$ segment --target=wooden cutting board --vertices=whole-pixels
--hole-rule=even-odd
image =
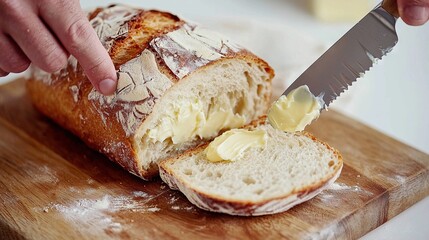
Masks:
[[[259,217],[237,217],[206,212],[193,206],[179,193],[171,190],[159,181],[146,182],[126,172],[102,155],[90,149],[77,138],[37,112],[32,106],[25,94],[24,81],[19,80],[0,87],[0,239],[17,238],[42,239],[104,239],[108,238],[141,239],[266,239],[292,238],[303,239],[317,238],[354,239],[379,226],[429,194],[429,156],[342,115],[332,111],[326,112],[310,127],[309,131],[339,150],[343,155],[345,164],[341,176],[333,186],[313,199],[281,214]]]

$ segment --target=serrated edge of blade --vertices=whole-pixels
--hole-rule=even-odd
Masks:
[[[369,71],[380,61],[388,54],[392,51],[394,46],[396,45],[398,41],[396,41],[391,48],[385,50],[380,58],[377,58],[370,54],[369,51],[366,51],[368,57],[372,62],[371,66],[363,72],[359,72],[359,77],[350,82],[350,84],[347,83],[341,86],[344,86],[340,92],[334,91],[336,89],[332,89],[335,94],[335,98],[334,98],[329,102],[328,103],[324,102],[324,106],[321,108],[327,109],[332,102],[333,102],[352,86],[359,79],[363,78],[365,74]],[[316,97],[319,98],[322,94],[322,98],[325,93],[323,93]],[[334,88],[330,85],[329,86],[330,88]],[[322,100],[323,102],[323,97]]]

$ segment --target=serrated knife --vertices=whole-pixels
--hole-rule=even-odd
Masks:
[[[332,46],[291,84],[283,94],[286,95],[291,91],[303,85],[307,85],[310,91],[313,95],[323,99],[326,108],[358,78],[371,68],[374,63],[392,50],[398,40],[395,28],[395,24],[399,15],[397,9],[396,0],[388,0],[381,3],[370,12]]]

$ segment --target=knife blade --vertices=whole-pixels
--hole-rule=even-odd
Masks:
[[[286,95],[293,90],[303,85],[307,85],[311,93],[324,101],[325,106],[321,109],[326,109],[333,101],[367,71],[379,60],[385,55],[392,50],[398,41],[395,26],[398,14],[397,15],[396,1],[387,1],[381,3],[370,12],[343,36],[306,70],[290,85],[282,95]]]

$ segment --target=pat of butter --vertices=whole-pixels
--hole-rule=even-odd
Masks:
[[[307,86],[303,85],[293,90],[286,96],[281,96],[271,107],[268,113],[268,117],[269,121],[273,127],[284,131],[291,132],[302,131],[309,124],[318,117],[323,104],[323,100],[316,97],[312,94]]]
[[[252,131],[240,129],[233,129],[228,131],[227,131],[212,141],[205,150],[206,152],[207,159],[212,162],[229,161],[235,161],[240,158],[247,149],[252,148],[264,148],[266,144],[266,132],[263,130],[256,130]]]
[[[177,101],[171,109],[167,110],[168,115],[161,117],[160,123],[154,128],[150,129],[148,133],[149,137],[157,141],[163,142],[165,139],[170,138],[174,144],[177,144],[185,142],[196,137],[205,138],[210,138],[216,136],[220,130],[240,127],[246,123],[246,118],[232,112],[232,107],[227,105],[227,103],[212,106],[210,111],[206,113],[203,105],[197,98],[193,101],[185,100]]]
[[[362,18],[370,11],[373,6],[374,2],[367,0],[311,0],[310,5],[313,14],[321,20],[326,21],[354,21],[358,20]]]

